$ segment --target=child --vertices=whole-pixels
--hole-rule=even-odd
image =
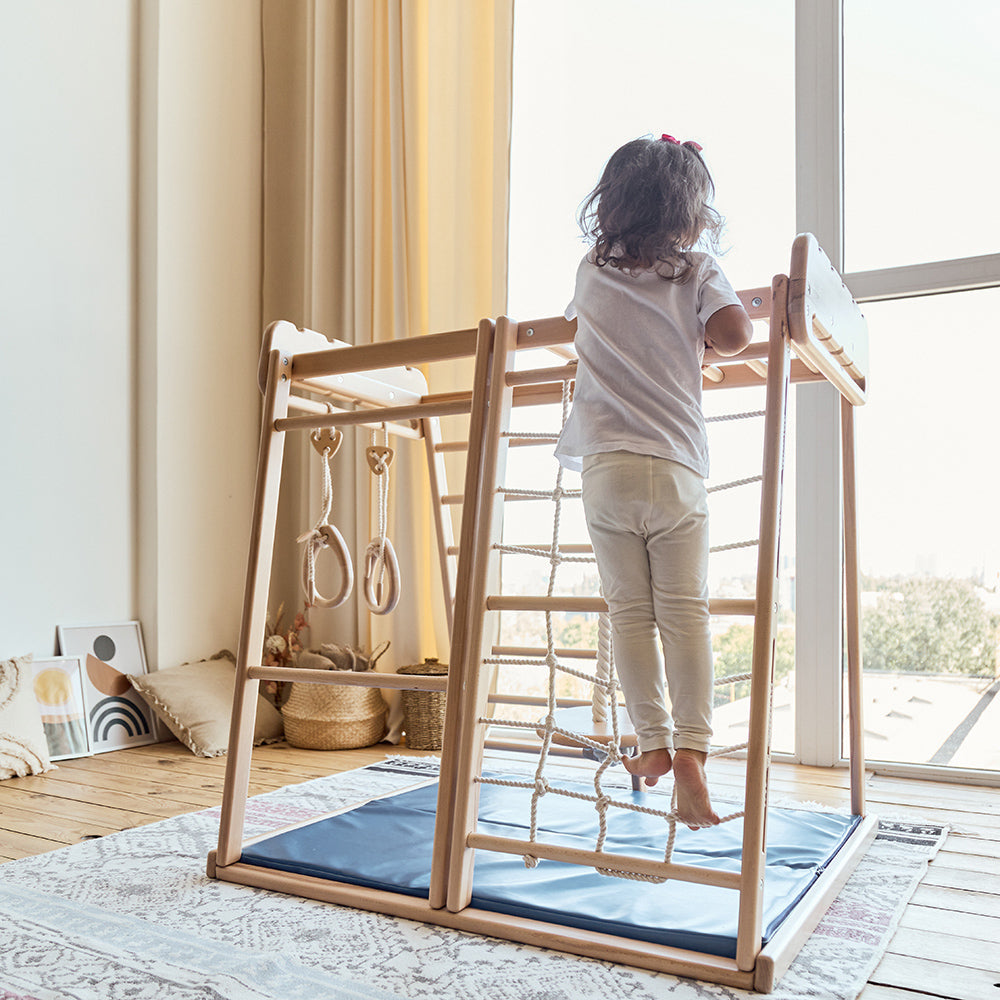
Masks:
[[[617,670],[638,742],[639,756],[625,759],[625,768],[651,785],[673,768],[679,818],[692,828],[718,824],[703,771],[710,743],[714,678],[708,608],[707,436],[701,406],[701,365],[706,344],[725,356],[739,353],[752,339],[752,323],[715,259],[692,248],[705,237],[715,247],[723,220],[709,204],[715,189],[698,145],[665,135],[659,140],[644,138],[627,143],[611,156],[599,183],[581,208],[580,225],[594,245],[578,267],[574,297],[565,317],[579,320],[575,341],[579,359],[572,410],[555,451],[563,466],[581,471],[584,510],[610,617]],[[664,674],[673,714],[666,708]]]

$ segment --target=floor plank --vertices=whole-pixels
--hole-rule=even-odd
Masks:
[[[947,848],[950,852],[991,859],[1000,858],[1000,840],[994,840],[976,837],[969,837],[957,834],[953,834],[948,837]]]
[[[869,983],[860,994],[858,1000],[928,1000],[928,994],[919,992]]]
[[[0,855],[7,860],[14,860],[19,858],[37,855],[66,846],[54,840],[26,834],[17,831],[4,829],[0,846]]]
[[[880,986],[874,983],[869,983],[861,992],[857,1000],[928,1000],[927,993],[915,993],[911,990],[901,990],[893,986]]]
[[[989,971],[907,955],[900,955],[889,952],[873,973],[869,981],[875,984],[913,990],[925,996],[948,998],[948,1000],[991,1000],[997,991],[995,985],[998,980],[998,971]]]
[[[898,930],[886,953],[904,956],[919,956],[925,960],[947,965],[961,961],[963,968],[987,971],[993,973],[1000,972],[1000,947],[996,939],[989,941],[971,938],[965,934],[949,934],[940,929],[917,929],[908,927]]]
[[[932,864],[922,882],[923,885],[958,889],[975,894],[985,894],[1000,896],[1000,875],[985,874],[974,871],[945,867],[941,865]]]
[[[970,920],[968,914],[938,907],[920,905],[911,902],[899,923],[901,928],[920,930],[949,935],[955,935],[962,938],[991,943],[994,948],[1000,948],[1000,917],[977,915],[976,919]]]
[[[186,760],[172,767],[141,758],[128,760],[111,761],[86,758],[79,761],[72,761],[60,769],[64,775],[72,776],[76,781],[98,781],[103,777],[127,779],[149,788],[178,790],[182,792],[181,801],[185,800],[190,791],[198,789],[211,793],[213,805],[218,802],[224,779],[224,769],[211,770],[200,768],[196,761],[192,767]],[[289,775],[284,772],[271,772],[256,768],[253,779],[258,786],[276,788],[289,784]]]
[[[932,907],[974,917],[1000,917],[1000,896],[969,891],[964,889],[929,885],[924,881],[917,888],[911,900],[911,906],[916,905]]]
[[[16,832],[48,841],[55,841],[60,847],[116,832],[122,828],[117,824],[100,824],[65,816],[54,816],[5,804],[2,815],[2,822],[5,832]]]
[[[0,831],[4,828],[3,817],[8,806],[32,812],[44,817],[54,817],[70,815],[80,820],[111,827],[117,829],[126,829],[155,819],[149,812],[141,810],[125,810],[113,807],[98,799],[103,797],[101,792],[94,791],[92,801],[69,800],[53,795],[8,787],[9,783],[0,786]]]
[[[951,841],[955,838],[950,838],[945,847],[935,859],[935,864],[941,867],[952,869],[978,872],[982,874],[1000,875],[1000,855],[981,855],[955,851],[951,846]]]

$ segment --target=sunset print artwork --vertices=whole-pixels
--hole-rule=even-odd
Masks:
[[[82,682],[81,659],[78,655],[34,660],[32,664],[34,695],[39,708],[51,761],[84,756],[90,752]]]

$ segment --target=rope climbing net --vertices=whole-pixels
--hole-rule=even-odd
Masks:
[[[536,732],[542,739],[534,774],[528,781],[479,774],[475,779],[480,783],[531,791],[528,843],[537,843],[539,805],[544,796],[555,795],[593,803],[599,821],[595,852],[603,853],[607,839],[609,813],[615,809],[663,818],[667,831],[663,862],[671,862],[678,821],[676,784],[667,810],[616,796],[604,783],[609,768],[621,763],[627,751],[623,750],[618,718],[618,685],[614,664],[610,617],[606,611],[599,613],[595,670],[591,671],[570,666],[557,655],[553,611],[545,609],[545,650],[541,656],[490,656],[482,663],[497,666],[545,667],[547,671],[546,717],[535,722],[493,717],[478,719],[481,724]],[[580,498],[581,491],[563,488],[564,467],[558,463],[554,486],[548,490],[497,488],[505,499],[545,499],[553,502],[553,530],[550,545],[515,545],[498,543],[493,547],[502,554],[519,554],[548,559],[549,563],[546,597],[554,597],[559,566],[564,563],[597,563],[593,555],[568,554],[562,551],[560,537],[564,501]],[[584,680],[592,686],[594,723],[610,723],[610,740],[605,742],[558,724],[557,680],[563,674]],[[598,762],[593,779],[593,795],[551,783],[546,768],[555,737],[591,751]],[[648,882],[664,882],[666,878],[599,866],[595,869],[603,875]],[[709,494],[762,482],[761,474],[709,487]],[[551,441],[558,438],[558,432],[507,432],[502,436],[526,440]],[[564,427],[570,408],[570,379],[563,381],[561,401],[561,423]],[[763,417],[763,410],[706,418],[709,422]],[[731,755],[746,749],[749,744],[743,742],[711,750],[709,757]],[[756,539],[711,547],[711,553],[759,545]],[[751,680],[750,672],[717,678],[716,687]],[[526,867],[533,868],[539,861],[529,850],[522,856]],[[726,823],[744,816],[742,809],[720,817]]]

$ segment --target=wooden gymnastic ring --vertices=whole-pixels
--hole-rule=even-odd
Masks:
[[[334,525],[324,524],[316,529],[306,543],[314,548],[313,557],[314,563],[321,549],[330,548],[340,565],[342,582],[340,592],[334,598],[324,598],[318,591],[313,580],[309,580],[309,556],[308,551],[303,568],[303,585],[309,605],[330,608],[338,607],[346,601],[354,588],[354,573],[353,564],[343,536]]]
[[[376,538],[369,543],[365,555],[365,571],[363,589],[366,604],[372,613],[380,615],[387,614],[393,610],[398,602],[400,589],[400,572],[397,558],[390,540]],[[379,596],[374,593],[375,581],[380,561],[380,553],[384,544],[383,586]]]

